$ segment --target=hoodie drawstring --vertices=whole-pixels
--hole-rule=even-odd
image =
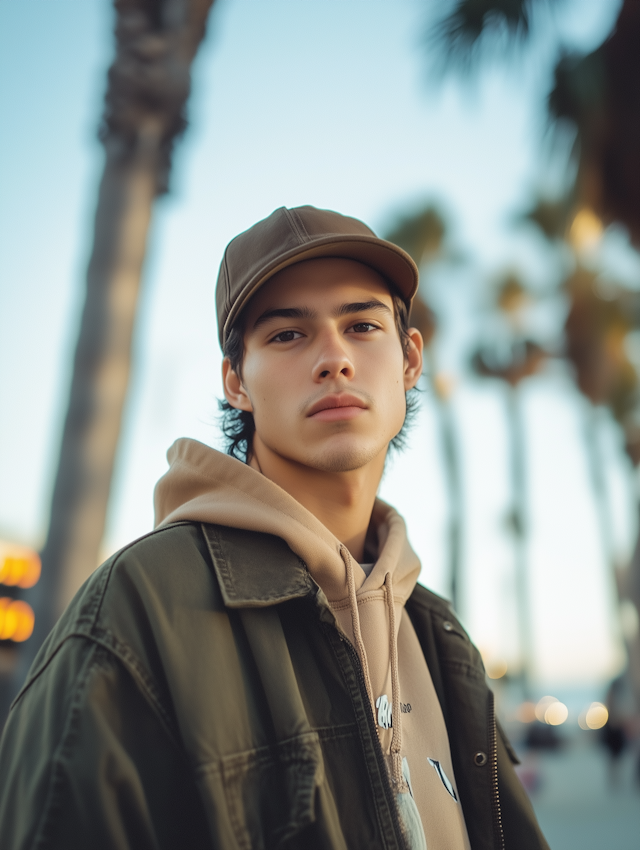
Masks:
[[[390,572],[385,575],[384,588],[389,620],[389,646],[391,665],[392,710],[392,740],[391,745],[392,779],[397,789],[404,789],[405,783],[403,776],[401,750],[402,739],[397,639],[392,577]],[[375,701],[373,695],[367,658],[361,631],[357,603],[355,581],[351,556],[347,548],[342,546],[339,551],[345,564],[352,626],[356,648],[362,667],[371,708],[375,715]]]
[[[399,675],[398,670],[398,655],[392,578],[391,573],[387,573],[384,581],[385,593],[389,614],[390,636],[390,651],[392,686],[392,740],[391,745],[392,767],[392,778],[397,787],[401,789],[404,783],[403,779],[401,749],[402,740],[401,719]]]
[[[374,701],[367,658],[361,632],[357,604],[355,584],[355,579],[353,573],[353,566],[350,554],[346,547],[341,546],[340,551],[341,556],[345,564],[349,598],[353,632],[357,651],[363,670],[367,692],[372,710],[374,709]]]

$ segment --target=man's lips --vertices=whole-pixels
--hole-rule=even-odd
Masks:
[[[355,396],[347,394],[333,394],[324,397],[313,405],[308,412],[307,416],[316,420],[331,421],[350,419],[359,415],[367,409],[367,405],[362,400]]]

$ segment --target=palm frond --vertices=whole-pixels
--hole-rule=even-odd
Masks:
[[[587,55],[565,54],[560,57],[554,72],[554,85],[548,97],[548,112],[552,121],[567,120],[575,123],[580,130],[595,111],[599,109],[606,95],[606,70],[604,49],[600,47],[592,53]]]
[[[496,43],[502,36],[506,47],[522,42],[530,33],[532,8],[549,0],[457,0],[457,2],[443,4],[448,8],[454,6],[427,31],[426,48],[434,51],[434,66],[442,73],[453,69],[469,72],[477,61],[482,49],[489,42]]]
[[[549,241],[565,238],[571,222],[571,217],[575,204],[575,200],[571,191],[567,196],[556,200],[547,199],[543,197],[538,198],[530,209],[515,218],[515,223],[530,223],[535,225]]]
[[[433,259],[441,252],[446,232],[446,225],[442,214],[435,205],[430,204],[413,214],[404,216],[385,234],[385,238],[403,248],[414,260],[418,266],[426,260]]]

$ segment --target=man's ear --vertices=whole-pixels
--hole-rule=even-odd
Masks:
[[[406,391],[415,387],[422,373],[423,367],[423,349],[424,345],[422,336],[420,332],[417,328],[409,328],[408,333],[409,340],[408,349],[405,358],[404,385]]]
[[[223,385],[225,397],[232,407],[249,412],[253,412],[253,408],[249,396],[244,387],[240,378],[231,366],[229,358],[225,357],[222,364]]]

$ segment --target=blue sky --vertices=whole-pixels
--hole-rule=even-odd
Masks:
[[[404,211],[428,199],[440,200],[449,216],[451,238],[470,260],[456,275],[425,282],[443,323],[442,365],[457,381],[454,405],[464,458],[467,519],[465,621],[489,656],[513,656],[512,549],[503,527],[509,496],[503,397],[499,388],[479,384],[464,373],[464,361],[484,303],[487,282],[504,268],[518,266],[535,288],[549,285],[552,263],[534,234],[515,233],[509,221],[529,203],[536,186],[556,180],[542,157],[545,97],[559,43],[589,51],[605,36],[619,6],[609,0],[564,0],[552,21],[541,22],[529,54],[509,65],[491,62],[466,85],[452,79],[437,87],[430,79],[421,36],[435,4],[417,0],[328,0],[314,4],[297,0],[218,0],[194,71],[189,130],[176,151],[171,194],[156,205],[135,339],[135,358],[104,548],[105,555],[152,526],[152,485],[166,468],[165,451],[175,438],[186,435],[219,446],[215,420],[220,385],[213,294],[219,261],[227,240],[278,206],[310,203],[358,216],[382,232]],[[112,43],[112,11],[107,0],[0,0],[0,107],[6,126],[0,149],[0,535],[39,546],[43,538],[69,379],[102,156],[96,133]],[[621,658],[612,618],[612,585],[603,565],[582,441],[582,406],[566,373],[557,368],[530,382],[525,391],[532,530],[530,557],[539,673],[542,678],[597,678],[609,674]],[[444,524],[447,512],[434,412],[427,398],[408,452],[389,466],[381,493],[407,516],[411,539],[423,560],[423,582],[441,592],[446,590]],[[635,532],[628,499],[631,483],[619,456],[616,432],[604,421],[602,430],[619,553],[626,555]],[[543,321],[559,321],[557,310]]]

